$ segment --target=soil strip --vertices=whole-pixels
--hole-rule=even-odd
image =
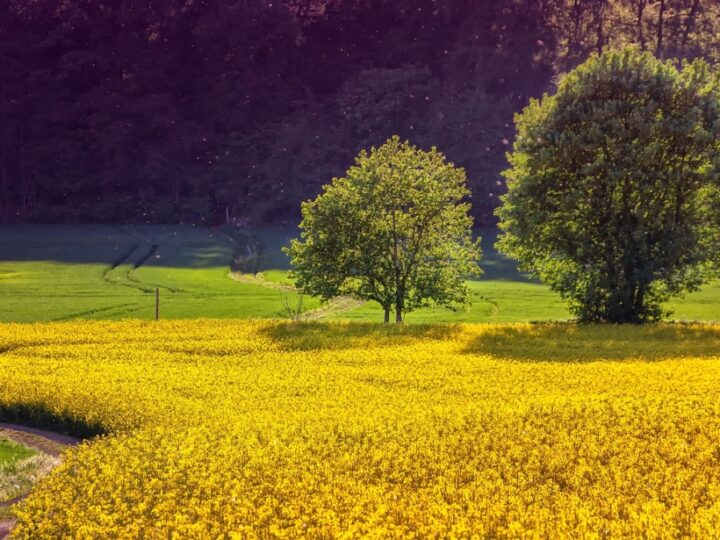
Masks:
[[[12,424],[0,423],[0,435],[10,439],[20,444],[53,456],[59,456],[67,446],[73,446],[79,443],[80,439],[48,431]]]
[[[69,446],[73,446],[79,443],[80,439],[52,432],[19,425],[0,422],[0,437],[6,438],[37,451],[54,456],[58,456]],[[20,496],[0,504],[0,540],[4,539],[9,537],[17,520],[11,517],[2,517],[7,514],[4,511],[25,497]]]

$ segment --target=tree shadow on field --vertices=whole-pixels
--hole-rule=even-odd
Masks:
[[[720,357],[720,325],[684,324],[668,324],[641,326],[633,325],[580,325],[569,323],[556,323],[521,326],[489,327],[468,343],[463,352],[470,354],[484,354],[503,359],[528,362],[589,362],[607,360],[619,361],[625,360],[655,361],[672,359]]]
[[[445,340],[457,335],[461,331],[458,325],[383,325],[375,323],[339,322],[288,322],[269,326],[260,330],[284,350],[339,350],[368,347],[376,348],[411,344],[419,340]]]

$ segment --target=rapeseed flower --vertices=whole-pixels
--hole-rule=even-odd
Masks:
[[[211,321],[81,322],[0,326],[0,413],[4,418],[59,426],[97,436],[68,451],[61,465],[37,484],[27,500],[16,506],[18,538],[217,538],[289,538],[646,537],[716,537],[720,530],[720,327],[708,325],[637,327],[581,327],[569,325],[472,325],[389,328],[368,325]]]

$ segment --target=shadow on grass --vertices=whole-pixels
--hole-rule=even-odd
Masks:
[[[393,324],[385,325],[375,323],[317,322],[289,322],[281,324],[268,326],[260,331],[272,339],[282,350],[340,350],[365,347],[385,347],[410,344],[420,339],[431,340],[451,339],[461,331],[460,327],[455,325],[397,325]]]
[[[20,425],[50,431],[83,439],[105,434],[106,430],[100,425],[96,423],[90,423],[67,414],[58,414],[39,404],[25,403],[0,403],[0,422]]]
[[[572,362],[588,362],[606,360],[631,360],[654,361],[671,359],[720,357],[720,325],[678,324],[668,324],[643,326],[629,325],[580,325],[569,323],[549,323],[526,326],[489,327],[468,343],[463,352],[470,354],[486,354],[497,358],[533,362],[549,361]]]

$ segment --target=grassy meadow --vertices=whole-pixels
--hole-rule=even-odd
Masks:
[[[194,321],[0,324],[0,416],[8,420],[100,436],[66,452],[62,463],[13,509],[19,519],[16,538],[96,537],[191,538],[235,537],[242,538],[441,538],[470,536],[502,538],[716,537],[720,532],[720,403],[720,325],[605,326],[545,325],[416,325],[384,327],[378,324],[200,320]]]
[[[0,467],[2,467],[12,463],[18,460],[26,458],[34,455],[34,452],[28,448],[21,445],[17,444],[10,440],[0,436]]]
[[[254,231],[249,239],[229,236],[221,231],[185,226],[27,226],[0,226],[0,321],[14,322],[55,321],[78,319],[152,319],[154,315],[154,290],[160,288],[162,318],[262,318],[286,316],[285,306],[297,307],[298,299],[287,276],[288,262],[280,250],[296,232],[289,229],[262,229]],[[443,309],[424,309],[408,314],[406,321],[410,323],[448,322],[518,322],[568,319],[569,314],[557,295],[518,272],[513,262],[497,254],[493,248],[495,231],[483,230],[483,277],[469,282],[473,306],[459,314]],[[720,321],[720,284],[712,284],[671,304],[676,320]],[[228,275],[235,254],[245,254],[248,243],[261,246],[262,253],[254,269],[261,271],[260,279],[234,280]],[[382,321],[382,310],[371,301],[362,305],[350,304],[346,308],[315,312],[319,318],[365,321]],[[316,310],[321,306],[317,299],[305,297],[302,304],[303,310]]]
[[[93,319],[154,318],[154,289],[160,288],[162,318],[218,317],[222,318],[273,317],[282,316],[283,296],[295,294],[231,280],[228,276],[234,251],[238,247],[231,238],[221,233],[189,226],[135,226],[131,227],[93,226],[46,227],[42,226],[0,227],[0,321],[54,321],[80,318]],[[312,299],[306,299],[306,306],[316,307],[320,304]]]

